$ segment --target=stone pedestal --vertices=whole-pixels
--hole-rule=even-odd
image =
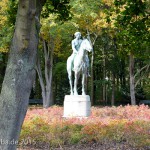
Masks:
[[[90,111],[91,107],[90,96],[88,95],[67,95],[65,96],[64,105],[64,116],[62,117],[86,117],[90,116],[91,110]]]

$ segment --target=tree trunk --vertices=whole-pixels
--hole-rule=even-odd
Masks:
[[[47,108],[53,105],[54,103],[53,98],[52,94],[53,96],[52,83],[52,79],[53,65],[53,59],[54,45],[54,40],[52,37],[49,44],[48,42],[48,47],[49,47],[48,51],[50,52],[50,59],[49,63],[50,63],[48,67],[49,69],[49,80],[48,85],[49,89],[48,87],[49,91],[48,95],[49,94],[47,101],[46,106],[46,108]]]
[[[132,105],[136,105],[135,92],[134,78],[134,57],[132,53],[130,55],[130,67],[129,65],[130,73],[130,89],[131,103]]]
[[[45,64],[44,70],[45,76],[42,76],[42,71],[40,63],[40,57],[39,55],[37,65],[36,69],[39,77],[40,84],[42,91],[43,107],[46,108],[47,108],[53,105],[52,88],[52,75],[53,59],[54,43],[53,37],[52,39],[51,37],[51,42],[47,44],[45,40],[43,40],[44,56],[45,62],[44,66]]]
[[[105,58],[104,49],[103,50],[103,80],[105,81],[106,75],[106,70],[105,65],[106,67],[106,63],[105,60],[106,62]],[[106,84],[104,81],[103,90],[103,100],[105,106],[106,103]]]
[[[87,38],[91,44],[93,48],[91,59],[91,81],[90,79],[91,85],[90,93],[91,99],[91,105],[95,104],[94,103],[94,73],[93,69],[94,61],[94,46],[96,41],[98,37],[99,36],[95,33],[94,32],[94,36],[93,40],[91,40],[90,35],[90,33],[88,29],[87,30]]]
[[[49,49],[50,53],[50,59],[49,74],[49,78],[50,92],[50,99],[49,106],[52,106],[54,104],[53,93],[53,82],[52,84],[53,78],[53,63],[54,49],[55,48],[54,44],[54,40],[52,37],[50,44],[49,42],[49,46],[51,46],[50,51]]]
[[[94,103],[94,74],[93,70],[94,56],[94,52],[92,52],[91,63],[91,105],[95,104]]]
[[[115,100],[115,75],[113,73],[112,80],[112,95],[111,102],[111,106],[114,106]]]
[[[15,150],[18,139],[23,121],[27,110],[29,97],[34,80],[35,74],[35,70],[34,68],[36,60],[37,47],[38,43],[39,21],[39,17],[42,6],[43,1],[37,0],[20,0],[19,3],[16,22],[14,35],[13,38],[9,57],[5,75],[2,87],[0,98],[0,138],[1,142],[0,147],[1,150]]]

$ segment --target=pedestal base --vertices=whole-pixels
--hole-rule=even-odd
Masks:
[[[64,116],[62,117],[86,117],[90,116],[91,110],[90,111],[91,107],[91,104],[89,95],[84,95],[86,96],[80,95],[67,95],[65,96],[64,105]]]

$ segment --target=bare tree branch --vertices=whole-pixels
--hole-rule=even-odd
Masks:
[[[139,70],[134,76],[135,79],[138,75],[139,74],[146,68],[146,70],[148,70],[150,66],[150,64],[148,64],[146,65]]]
[[[150,65],[147,65],[145,66],[138,71],[134,77],[136,77],[142,70],[146,69],[146,71],[142,74],[144,75],[140,76],[140,78],[136,81],[135,86],[136,88],[138,84],[143,78],[144,78],[147,73],[148,72],[149,72]]]

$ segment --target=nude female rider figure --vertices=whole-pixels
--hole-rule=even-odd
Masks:
[[[81,33],[80,32],[76,32],[74,35],[75,37],[76,38],[72,40],[72,46],[73,54],[72,52],[73,61],[75,57],[78,52],[79,49],[82,42],[83,41],[81,37]],[[86,63],[88,70],[87,75],[90,76],[89,71],[89,59],[87,53],[86,55]]]

